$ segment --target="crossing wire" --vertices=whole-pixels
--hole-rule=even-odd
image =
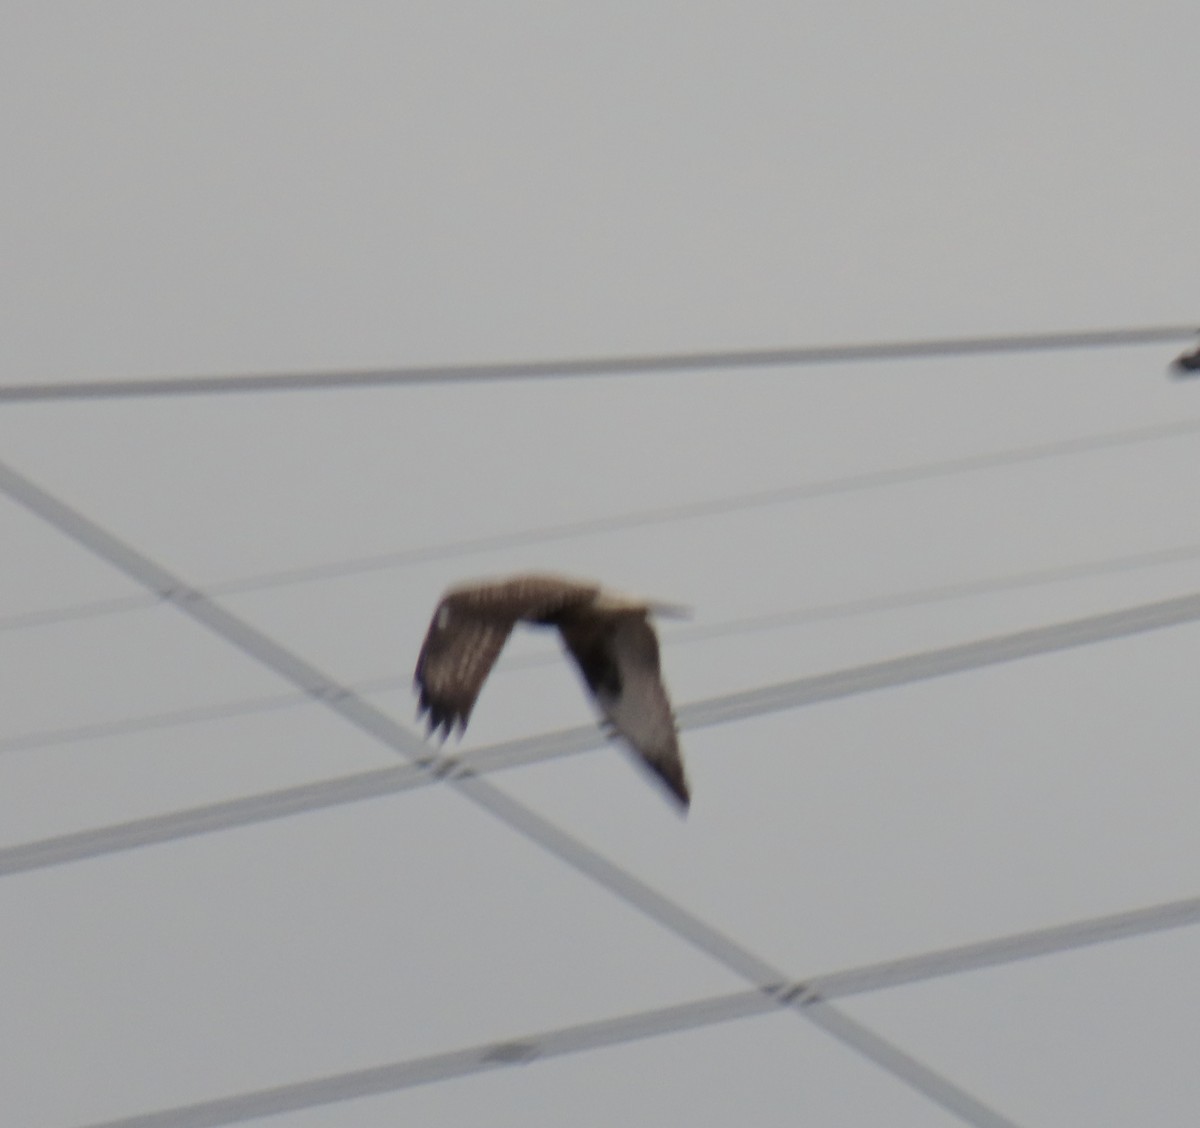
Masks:
[[[607,742],[599,727],[592,724],[506,741],[455,756],[424,754],[411,764],[370,771],[0,848],[0,876],[63,864],[206,833],[210,833],[412,790],[442,780],[454,781],[594,750]],[[886,689],[1195,622],[1200,620],[1200,592],[1188,595],[768,685],[683,704],[676,712],[681,730],[688,731]],[[326,679],[318,697],[347,716],[355,716],[354,704],[377,717],[376,724],[399,727],[347,688]]]
[[[1200,923],[1200,897],[1084,920],[808,978],[802,982],[774,984],[767,989],[728,993],[673,1006],[642,1011],[418,1058],[230,1096],[88,1126],[92,1128],[207,1128],[374,1095],[393,1093],[415,1086],[684,1031],[774,1012],[781,1005],[819,1015],[832,999],[974,971]]]
[[[32,402],[383,387],[617,376],[659,373],[762,369],[853,362],[871,362],[1176,343],[1194,339],[1196,327],[1176,325],[886,342],[805,347],[652,354],[602,358],[583,358],[491,364],[436,365],[385,369],[77,381],[0,386],[0,403]]]
[[[917,607],[967,597],[1015,590],[1078,579],[1200,560],[1200,545],[1186,545],[1168,549],[930,587],[715,622],[666,628],[660,641],[668,648],[868,614]],[[0,754],[59,746],[68,743],[197,724],[292,708],[309,703],[307,694],[291,692],[253,697],[0,737]],[[505,657],[491,677],[560,663],[562,655],[553,652]],[[408,676],[382,675],[350,683],[349,690],[364,696],[408,687]],[[158,600],[147,600],[143,605],[155,605]]]
[[[460,540],[346,560],[260,574],[208,585],[211,595],[229,595],[440,561],[452,558],[570,540],[637,528],[726,515],[756,509],[915,483],[1068,456],[1084,454],[1200,434],[1200,419],[1184,419],[971,455],[849,475],[663,507],[654,507],[616,515]]]
[[[235,647],[264,664],[397,753],[436,772],[440,765],[425,755],[423,741],[382,712],[331,681],[321,671],[210,600],[201,593],[4,464],[0,462],[0,491],[80,544],[160,595]],[[481,777],[470,773],[449,775],[448,784],[486,812],[675,935],[762,990],[787,978],[770,964]],[[826,1033],[974,1128],[1013,1128],[1012,1124],[961,1088],[825,1003],[801,1012]]]
[[[973,472],[1184,437],[1200,432],[1200,419],[1189,419],[1143,426],[890,469],[846,475],[823,480],[605,516],[435,544],[216,581],[202,586],[209,596],[235,595],[449,560],[470,555],[573,540],[582,537],[740,512],[759,508],[926,481]],[[155,606],[160,598],[149,594],[104,599],[68,606],[0,616],[0,631],[44,626]]]

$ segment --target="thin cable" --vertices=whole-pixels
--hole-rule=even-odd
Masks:
[[[140,594],[132,596],[93,600],[57,607],[0,616],[0,631],[9,631],[55,625],[65,622],[71,622],[108,615],[155,607],[161,601],[155,596]]]
[[[4,754],[56,747],[70,743],[194,725],[298,707],[309,703],[309,696],[301,692],[287,692],[140,715],[59,728],[40,730],[0,738],[0,754]]]
[[[1195,337],[1195,326],[1161,326],[1127,328],[790,348],[719,351],[488,364],[443,365],[382,369],[82,381],[0,386],[0,403],[383,387],[610,376],[715,370],[738,370],[830,364],[1130,346],[1181,342]]]
[[[201,585],[209,596],[233,595],[365,574],[484,553],[571,540],[637,528],[724,515],[764,507],[936,479],[961,474],[1187,436],[1200,432],[1200,419],[1189,419],[957,458],[838,477],[790,486],[545,526],[288,569],[265,572]],[[155,606],[160,599],[150,595],[103,600],[0,617],[0,631],[55,624],[106,614]]]
[[[426,770],[438,771],[441,765],[426,755],[424,742],[364,700],[337,685],[322,672],[188,586],[172,574],[0,462],[0,490],[69,537],[167,599],[228,642],[294,684],[385,745]],[[487,781],[467,771],[448,776],[448,785],[514,830],[674,934],[686,944],[705,953],[762,990],[783,980],[783,975],[753,953]],[[822,1006],[823,1028],[938,1105],[958,1115],[975,1128],[996,1128],[1005,1122],[954,1084],[920,1065],[882,1038]]]
[[[829,974],[815,976],[798,983],[720,995],[675,1006],[647,1010],[429,1056],[226,1097],[94,1125],[89,1128],[207,1128],[374,1095],[399,1092],[404,1089],[569,1054],[594,1050],[774,1012],[781,1002],[790,1007],[826,1010],[822,1003],[842,995],[861,993],[1073,950],[1089,946],[1200,923],[1200,897],[1113,915],[1090,919]],[[840,1038],[851,1020],[836,1011],[833,1020],[818,1016],[820,1026]],[[855,1041],[870,1033],[856,1023]]]
[[[1024,932],[815,976],[799,985],[809,994],[829,999],[840,998],[1013,963],[1163,931],[1200,924],[1200,897],[1194,897]]]
[[[555,856],[671,932],[687,944],[713,958],[761,990],[768,991],[783,980],[782,973],[755,954],[570,835],[533,810],[484,779],[469,775],[449,778],[451,786],[535,844]],[[799,1014],[933,1102],[976,1128],[1012,1128],[1016,1127],[958,1086],[928,1068],[874,1032],[849,1018],[830,1004],[824,1003],[819,1007],[796,1008]]]
[[[1199,544],[1039,569],[1003,576],[964,581],[786,611],[772,612],[709,624],[697,624],[675,627],[663,639],[664,643],[674,646],[715,639],[790,628],[795,626],[933,605],[958,599],[1013,591],[1200,560]],[[533,665],[531,656],[523,662],[525,666]]]
[[[820,1029],[929,1098],[965,1123],[982,1128],[1015,1128],[1014,1122],[998,1113],[958,1086],[951,1084],[912,1055],[904,1051],[843,1011],[825,1002],[817,1002],[804,1008],[800,1013]]]
[[[675,647],[894,610],[919,607],[962,598],[1192,561],[1200,558],[1200,544],[989,578],[955,583],[710,623],[667,627],[661,636],[664,649]],[[0,737],[0,754],[59,746],[68,743],[196,724],[294,707],[309,703],[307,693],[289,693],[259,696],[218,703]],[[562,657],[557,651],[505,657],[491,676],[560,664]],[[410,680],[407,676],[381,675],[348,684],[353,694],[368,695],[406,688]]]
[[[341,685],[240,618],[227,611],[205,595],[29,481],[9,467],[0,462],[0,491],[50,524],[246,654],[268,668],[309,697],[322,702],[357,727],[377,737],[408,758],[418,760],[429,759],[425,743]]]
[[[431,778],[425,769],[408,763],[204,805],[15,845],[0,849],[0,876],[77,862],[148,846],[270,821],[300,814],[391,795],[420,786]]]
[[[576,1053],[760,1014],[778,1009],[773,1000],[757,991],[645,1012],[641,1015],[576,1025],[518,1040],[490,1044],[263,1089],[94,1124],[87,1128],[214,1128],[363,1097],[393,1093],[417,1086],[571,1053]]]
[[[1021,659],[1066,650],[1200,621],[1200,592],[1178,597],[910,655],[812,677],[784,681],[772,686],[718,697],[679,710],[689,727],[701,727],[879,689],[888,688]]]
[[[98,856],[416,789],[440,780],[456,781],[594,750],[608,743],[598,726],[591,724],[505,741],[457,755],[432,755],[424,744],[422,757],[410,766],[356,774],[0,848],[0,876],[89,859]],[[690,702],[676,710],[680,729],[689,731],[922,681],[1200,621],[1200,593],[1105,613]],[[375,717],[368,731],[390,745],[388,733],[401,727],[348,690],[327,681],[330,705],[346,709],[352,701]]]
[[[1030,444],[1000,451],[848,475],[806,483],[609,516],[459,540],[381,554],[259,574],[210,584],[205,589],[213,595],[230,595],[387,570],[484,553],[572,540],[583,537],[703,518],[912,483],[1060,457],[1095,452],[1200,433],[1200,419],[1188,419],[1045,443]]]

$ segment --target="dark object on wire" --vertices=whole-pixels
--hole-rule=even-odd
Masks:
[[[1179,374],[1185,374],[1200,371],[1200,345],[1191,352],[1183,354],[1175,360],[1172,367]]]

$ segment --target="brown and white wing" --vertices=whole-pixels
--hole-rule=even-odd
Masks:
[[[663,783],[686,810],[691,799],[679,748],[676,721],[660,674],[659,647],[655,631],[644,615],[631,614],[614,618],[605,631],[593,637],[589,646],[580,654],[565,635],[568,646],[579,665],[606,719],[615,731],[639,756],[643,762]]]
[[[447,592],[436,609],[418,658],[413,682],[419,695],[419,715],[427,714],[431,734],[441,729],[446,736],[456,727],[464,730],[480,691],[517,620],[535,620],[573,604],[586,603],[593,597],[597,587],[548,576],[526,575],[503,580],[462,585]]]
[[[439,602],[419,655],[414,676],[414,684],[419,696],[418,715],[427,715],[430,734],[440,730],[447,736],[456,725],[461,732],[465,728],[482,687],[511,632],[515,619],[481,615],[464,609],[452,595]]]
[[[504,579],[476,582],[459,586],[448,591],[443,602],[452,602],[462,613],[504,618],[514,622],[520,620],[535,621],[574,606],[585,606],[593,601],[600,589],[596,584],[576,581],[553,575],[530,573],[517,575]]]

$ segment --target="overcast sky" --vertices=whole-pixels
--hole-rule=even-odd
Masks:
[[[1159,615],[1180,624],[1112,638],[1100,615],[1200,593],[1200,388],[1167,377],[1183,331],[1140,345],[834,364],[306,391],[0,402],[0,1090],[7,1119],[30,1128],[240,1123],[291,1099],[271,1128],[484,1123],[491,1125],[1191,1125],[1196,1117],[1200,912],[1195,605],[1180,601]],[[0,386],[524,361],[1200,325],[1200,151],[1195,142],[1200,11],[1194,3],[835,4],[8,4],[0,53]],[[456,784],[390,774],[418,744],[409,677],[430,612],[449,582],[532,567],[576,574],[694,607],[691,623],[663,625],[665,677],[680,711],[693,804],[686,820],[624,753],[590,738],[591,709],[551,637],[517,636],[484,689],[462,751],[568,729],[560,755]],[[765,1005],[752,989],[1078,922],[1060,952],[850,993],[806,1009]],[[643,1040],[631,1018],[612,1046],[484,1070],[496,1044],[582,1045],[597,1021],[745,994],[751,1001]],[[835,700],[800,682],[770,711],[701,726],[708,699],[930,652]],[[1061,632],[1028,636],[1046,653],[917,680],[949,647],[1073,620],[1092,641],[1063,650]],[[362,1070],[464,1050],[467,1075],[363,1096]],[[255,821],[183,837],[181,811],[258,795]],[[1178,902],[1119,938],[1079,948],[1089,920]],[[307,783],[325,806],[282,816],[278,793]],[[123,849],[157,816],[169,841]],[[182,583],[212,599],[159,599]]]

